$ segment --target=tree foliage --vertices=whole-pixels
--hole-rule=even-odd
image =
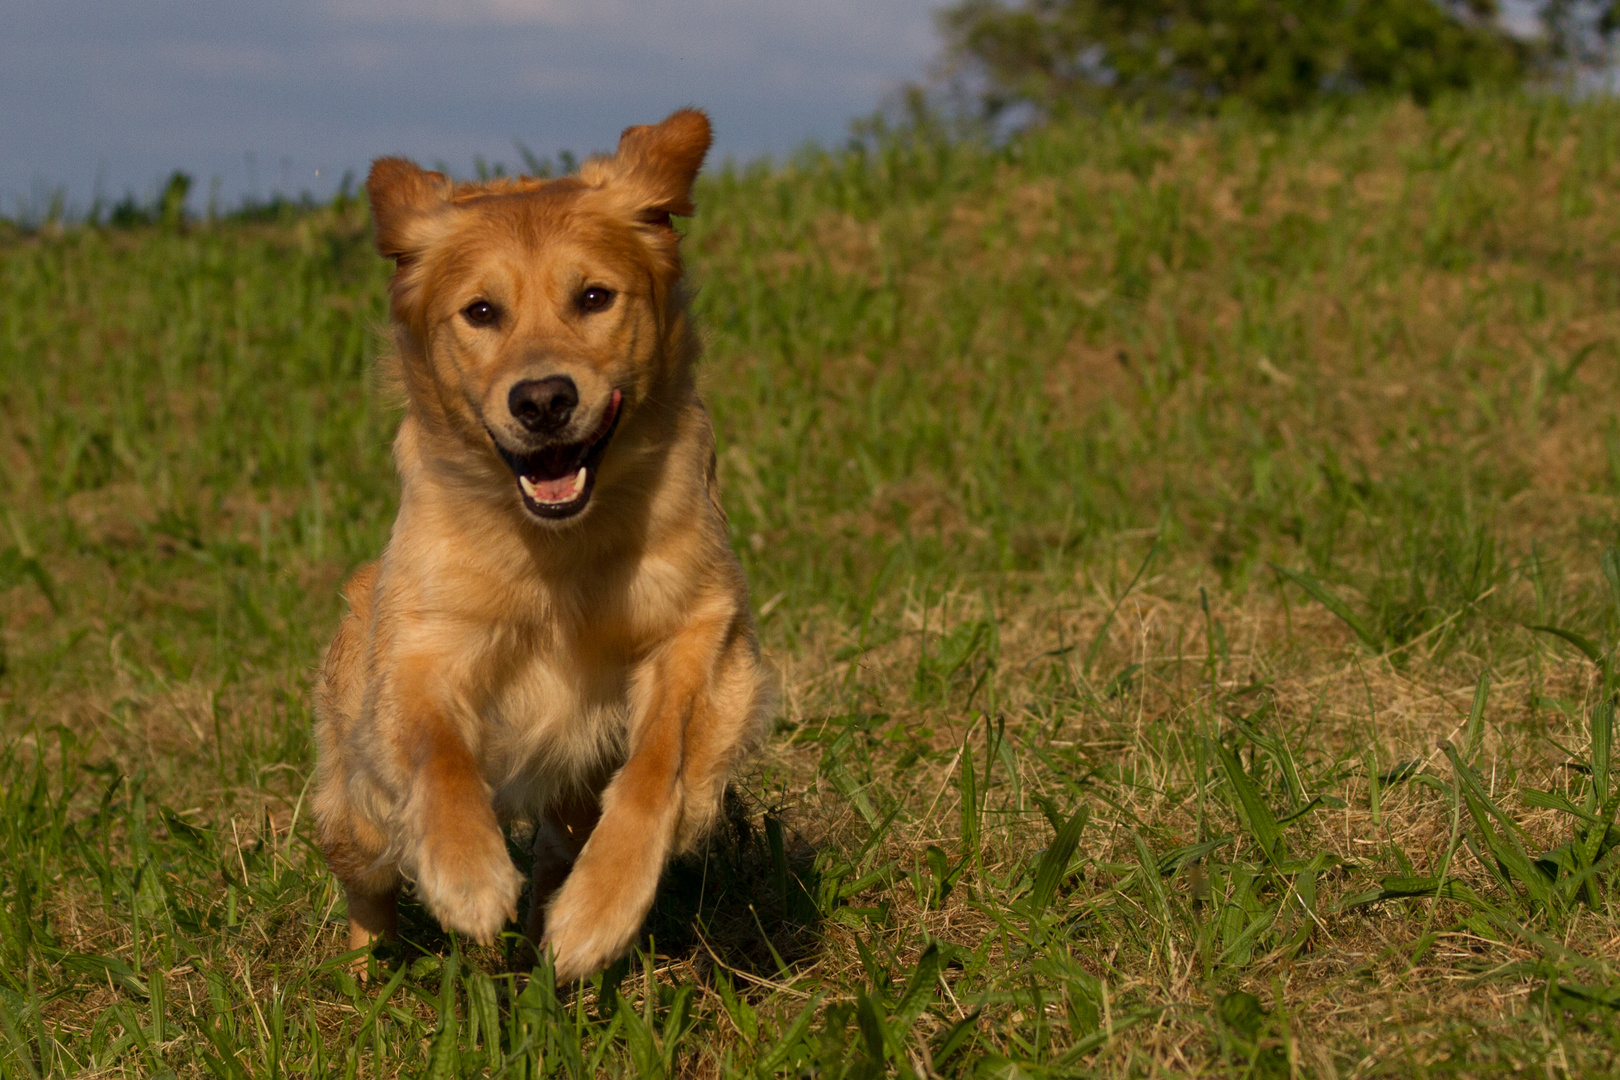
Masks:
[[[1368,90],[1399,93],[1423,103],[1444,91],[1517,82],[1551,56],[1587,58],[1612,30],[1616,1],[1551,0],[1539,9],[1548,32],[1533,42],[1510,33],[1503,25],[1496,0],[1015,0],[963,0],[940,14],[951,75],[966,78],[989,115],[1021,103],[1047,111],[1090,101],[1125,100],[1177,111],[1202,111],[1236,99],[1268,112],[1289,112],[1328,95]]]

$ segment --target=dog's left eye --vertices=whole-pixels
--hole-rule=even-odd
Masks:
[[[495,306],[485,300],[479,300],[469,305],[462,310],[463,317],[474,326],[489,326],[498,321],[499,311]]]
[[[606,309],[614,301],[615,293],[611,290],[596,285],[585,289],[578,298],[578,305],[581,310],[588,313],[596,312]]]

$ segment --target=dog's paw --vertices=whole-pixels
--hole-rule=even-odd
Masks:
[[[652,903],[658,880],[657,868],[652,872],[612,872],[591,859],[588,848],[547,908],[545,916],[545,938],[541,948],[548,948],[553,956],[557,981],[568,982],[594,974],[622,955],[636,937]]]
[[[482,944],[492,943],[508,921],[515,920],[523,879],[507,853],[505,842],[498,830],[489,829],[472,836],[439,836],[425,843],[416,869],[415,892],[444,927]]]

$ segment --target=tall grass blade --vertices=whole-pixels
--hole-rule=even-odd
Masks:
[[[16,1060],[27,1075],[34,1080],[39,1080],[40,1074],[29,1049],[28,1043],[24,1041],[19,1030],[17,1017],[13,1013],[4,996],[0,996],[0,1025]]]
[[[780,1067],[796,1047],[803,1043],[812,1023],[820,1009],[824,994],[817,991],[798,1013],[769,1052],[757,1062],[756,1070],[758,1074],[769,1074]]]
[[[913,1024],[932,1000],[936,989],[942,964],[941,952],[937,943],[931,941],[923,951],[904,990],[896,1001],[893,1016],[907,1027]]]
[[[1592,708],[1590,725],[1592,749],[1591,772],[1592,788],[1597,805],[1608,804],[1611,779],[1613,728],[1615,706],[1612,701],[1603,701]]]
[[[1132,839],[1138,858],[1138,872],[1146,897],[1151,899],[1155,921],[1161,924],[1167,920],[1170,916],[1168,901],[1161,875],[1158,871],[1158,864],[1146,842],[1139,833],[1132,830]]]
[[[863,1039],[869,1063],[873,1065],[886,1061],[888,1057],[888,1027],[876,999],[861,989],[856,990],[856,1015],[858,1027]]]
[[[1466,727],[1466,750],[1465,759],[1470,762],[1476,760],[1483,738],[1483,724],[1486,705],[1490,688],[1490,677],[1488,672],[1481,674],[1475,690]]]
[[[1160,1015],[1165,1010],[1155,1007],[1141,1009],[1119,1016],[1115,1016],[1111,1025],[1078,1040],[1052,1061],[1056,1067],[1065,1068],[1075,1065],[1082,1058],[1105,1045],[1124,1032],[1140,1023]]]
[[[1363,620],[1356,616],[1344,602],[1321,582],[1303,571],[1296,571],[1271,563],[1271,567],[1275,572],[1296,584],[1320,603],[1349,627],[1367,648],[1375,652],[1381,651],[1385,641],[1370,629]]]
[[[980,851],[980,812],[978,788],[971,745],[972,733],[971,728],[962,745],[959,761],[958,781],[960,801],[960,839],[964,854],[971,855],[977,861]]]
[[[1544,791],[1532,788],[1524,788],[1519,793],[1520,800],[1531,807],[1561,811],[1588,823],[1595,823],[1600,820],[1598,814],[1590,810],[1578,806],[1561,793],[1556,791]]]
[[[1090,815],[1089,806],[1081,805],[1057,832],[1038,863],[1030,903],[1031,913],[1038,920],[1050,904],[1075,852]]]
[[[767,843],[771,859],[774,884],[782,916],[786,916],[789,906],[788,881],[789,877],[784,836],[781,821],[773,815],[766,814],[764,821]]]
[[[1447,740],[1442,746],[1462,787],[1464,799],[1478,830],[1481,840],[1497,862],[1525,887],[1534,905],[1551,918],[1557,919],[1561,914],[1556,905],[1548,876],[1530,860],[1518,838],[1519,826],[1494,803],[1471,768],[1461,758],[1455,747]],[[1491,818],[1501,823],[1503,831],[1499,833]]]
[[[1282,835],[1274,816],[1234,752],[1222,744],[1216,742],[1214,746],[1237,800],[1237,805],[1246,827],[1268,861],[1279,867],[1285,858]]]
[[[1385,900],[1427,897],[1434,897],[1466,903],[1478,911],[1500,913],[1500,909],[1483,898],[1467,882],[1454,878],[1439,879],[1432,877],[1393,877],[1384,879],[1378,889],[1347,896],[1338,903],[1337,910],[1344,912]]]
[[[1615,618],[1620,621],[1620,547],[1610,547],[1605,550],[1600,559],[1601,568],[1610,588],[1610,596]]]
[[[1187,864],[1201,859],[1205,856],[1231,843],[1233,839],[1229,834],[1215,839],[1174,849],[1159,858],[1157,865],[1157,869],[1161,876],[1169,876]]]
[[[948,1028],[932,1053],[932,1057],[936,1067],[947,1064],[951,1058],[966,1047],[974,1034],[981,1010],[977,1008]]]
[[[1556,636],[1574,646],[1593,663],[1602,667],[1605,661],[1603,650],[1592,640],[1578,633],[1563,628],[1546,625],[1531,625],[1527,629]]]

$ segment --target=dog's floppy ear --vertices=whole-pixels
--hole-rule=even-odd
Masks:
[[[441,173],[426,171],[404,158],[384,157],[373,162],[366,184],[375,230],[375,243],[380,255],[400,261],[407,261],[425,246],[430,235],[428,225],[437,214],[447,207],[452,190],[451,181]]]
[[[696,109],[688,108],[677,111],[658,124],[633,126],[623,132],[615,155],[591,160],[581,169],[580,178],[586,185],[601,189],[609,201],[610,210],[644,228],[666,231],[671,230],[670,216],[694,213],[691,190],[713,138],[708,116]]]

